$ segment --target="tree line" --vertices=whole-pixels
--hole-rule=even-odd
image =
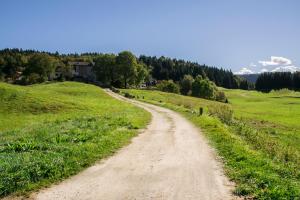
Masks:
[[[239,77],[234,75],[230,70],[220,69],[216,67],[213,67],[199,64],[195,62],[191,62],[183,60],[173,59],[162,56],[158,58],[154,56],[153,57],[142,55],[138,59],[150,67],[152,77],[158,80],[172,80],[176,82],[182,80],[185,75],[190,75],[194,78],[200,75],[204,78],[207,78],[218,86],[230,89],[239,89],[237,88],[245,89],[249,89],[250,85],[247,81]],[[247,85],[241,85],[242,82],[247,82]],[[239,87],[242,86],[243,88]]]
[[[95,63],[94,71],[98,79],[106,84],[117,86],[128,87],[128,85],[135,85],[139,84],[143,81],[170,80],[177,82],[181,81],[185,75],[191,75],[194,79],[200,74],[203,78],[207,78],[218,86],[228,88],[234,88],[249,89],[250,87],[248,82],[234,75],[231,71],[203,65],[193,62],[168,58],[163,56],[158,58],[142,55],[138,58],[129,52],[117,55],[113,54],[92,53],[72,54],[64,54],[35,51],[36,50],[8,49],[4,49],[0,51],[0,79],[18,83],[21,81],[16,81],[22,71],[24,84],[32,82],[42,82],[46,80],[50,80],[58,66],[62,72],[63,79],[70,79],[71,66],[68,65],[69,61],[82,61]],[[130,65],[134,67],[129,68]]]
[[[292,72],[270,72],[266,73],[261,73],[256,81],[255,86],[256,90],[266,92],[268,92],[272,90],[277,90],[285,88],[298,91],[300,90],[300,72],[290,73]]]
[[[11,49],[4,49],[0,51],[0,80],[12,83],[21,84],[31,84],[41,82],[52,79],[56,69],[60,67],[63,73],[62,74],[67,78],[71,70],[71,66],[68,66],[68,61],[72,59],[71,57],[67,59],[57,53],[40,52],[33,50]]]
[[[255,84],[255,85],[235,75],[229,70],[221,69],[179,59],[173,59],[162,56],[160,57],[154,57],[142,55],[137,57],[129,51],[125,51],[118,54],[88,53],[76,54],[60,54],[57,52],[53,53],[33,50],[11,49],[0,50],[0,80],[20,84],[29,84],[38,83],[53,79],[55,71],[59,68],[61,73],[60,80],[71,80],[72,76],[71,72],[73,67],[69,65],[69,62],[80,61],[91,63],[95,63],[93,69],[98,81],[107,86],[111,85],[117,87],[139,86],[142,83],[151,84],[161,80],[170,80],[182,87],[181,83],[186,75],[190,75],[195,81],[200,76],[205,80],[211,81],[217,86],[233,89],[255,89],[259,91],[266,91],[277,90],[283,88],[287,88],[293,90],[300,90],[300,72],[291,73],[287,72],[261,73]]]
[[[80,54],[65,54],[42,52],[33,50],[11,49],[5,49],[0,51],[0,80],[12,83],[27,85],[28,84],[40,83],[49,80],[59,79],[60,80],[72,80],[72,66],[70,66],[69,62],[84,62],[93,63],[93,70],[99,82],[103,85],[109,85],[126,88],[130,85],[136,86],[149,79],[149,71],[146,65],[142,64],[130,51],[123,51],[117,55],[111,54],[92,53]],[[60,77],[55,77],[55,72],[58,68],[61,73]]]

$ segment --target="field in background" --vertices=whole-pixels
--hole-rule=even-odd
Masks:
[[[81,83],[66,82],[60,83],[34,85],[25,87],[0,83],[0,197],[15,192],[19,192],[26,191],[38,188],[60,180],[74,174],[98,160],[112,154],[119,148],[129,142],[131,138],[137,134],[137,129],[145,127],[150,118],[150,114],[143,110],[131,105],[114,99],[106,94],[98,87]]]
[[[274,92],[267,94],[256,92],[236,90],[224,90],[229,99],[230,104],[225,104],[198,98],[191,97],[157,91],[143,90],[122,90],[122,93],[128,93],[137,99],[172,109],[181,113],[202,129],[213,146],[217,149],[219,156],[223,159],[227,175],[237,184],[235,194],[240,195],[263,199],[300,199],[300,148],[299,144],[300,132],[300,126],[298,122],[300,121],[300,94],[295,92],[286,91]],[[204,107],[204,115],[199,116],[199,108]]]
[[[237,90],[233,90],[223,89],[228,97],[235,112],[235,116],[249,125],[264,132],[271,137],[274,138],[288,146],[295,147],[300,153],[300,92],[294,92],[287,90],[273,91],[269,93],[262,93],[254,91]]]

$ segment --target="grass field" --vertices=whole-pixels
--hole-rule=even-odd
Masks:
[[[229,90],[224,90],[229,99],[229,105],[197,98],[156,91],[142,90],[122,90],[122,92],[127,92],[136,97],[137,99],[172,109],[181,113],[195,124],[201,128],[213,146],[217,149],[219,156],[223,159],[227,175],[237,184],[235,194],[260,199],[300,199],[300,147],[299,143],[300,131],[300,93],[287,91],[274,92],[266,94],[253,91]],[[200,106],[204,108],[204,115],[198,116]]]
[[[235,112],[236,117],[250,125],[260,130],[265,132],[274,138],[278,139],[280,142],[284,143],[288,146],[295,147],[299,152],[300,150],[300,93],[286,90],[277,91],[269,93],[261,93],[253,91],[233,90],[224,90],[230,100]]]
[[[69,82],[57,83],[28,86],[18,86],[0,83],[0,197],[13,193],[21,193],[42,187],[63,179],[74,174],[98,160],[102,158],[110,155],[123,145],[128,144],[131,138],[137,134],[137,129],[145,127],[150,118],[150,114],[143,110],[126,103],[118,101],[109,96],[98,87],[85,84]]]

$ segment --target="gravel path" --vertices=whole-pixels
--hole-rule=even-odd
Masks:
[[[230,194],[233,186],[224,175],[220,164],[217,160],[214,152],[209,146],[205,138],[201,135],[201,131],[195,127],[188,121],[177,113],[167,109],[133,100],[129,100],[122,97],[107,90],[107,93],[114,97],[124,101],[128,101],[148,111],[152,114],[152,121],[144,131],[132,140],[131,144],[123,148],[113,156],[100,162],[78,174],[58,184],[34,194],[31,198],[42,200],[67,199],[92,199],[107,200],[138,199],[142,200],[153,199],[176,199],[180,200],[191,199],[209,199],[213,200],[222,199],[222,200],[235,198]]]

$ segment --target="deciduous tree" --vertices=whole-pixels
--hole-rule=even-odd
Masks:
[[[192,85],[194,81],[193,77],[190,75],[184,75],[184,77],[180,82],[180,92],[184,95],[190,95],[190,93],[191,95]]]
[[[119,53],[117,57],[116,58],[116,62],[118,66],[118,71],[121,77],[121,78],[124,88],[127,88],[128,84],[133,84],[137,73],[137,62],[136,58],[131,52],[127,51],[122,51],[124,52]]]
[[[97,79],[101,82],[105,84],[113,85],[115,81],[119,78],[118,68],[116,62],[116,56],[113,54],[105,54],[98,56],[95,60],[95,64],[93,68],[93,69],[96,74]]]
[[[56,59],[52,57],[47,54],[41,53],[37,53],[39,54],[34,54],[28,61],[28,65],[24,73],[25,76],[28,76],[33,73],[38,74],[40,77],[40,82],[42,82],[44,80],[50,79],[52,78],[58,62],[57,61]]]

